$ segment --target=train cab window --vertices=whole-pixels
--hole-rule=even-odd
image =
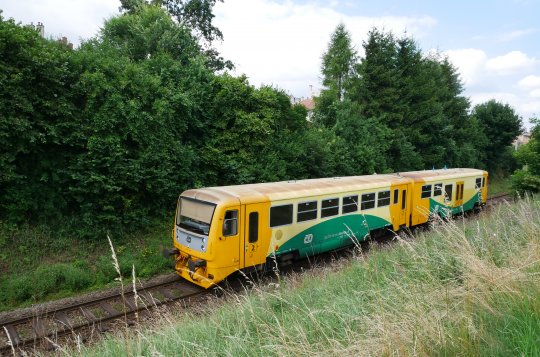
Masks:
[[[393,204],[398,204],[399,198],[399,189],[395,189],[394,192],[393,200]]]
[[[432,185],[423,185],[422,188],[421,194],[421,198],[427,198],[431,197],[431,195]]]
[[[485,187],[485,182],[486,180],[484,176],[482,179],[482,187]]]
[[[355,196],[351,196],[343,197],[342,206],[342,214],[344,214],[358,211],[358,195],[353,195]]]
[[[390,203],[390,191],[380,191],[382,192],[378,192],[378,196],[377,205],[379,207],[388,206]]]
[[[301,222],[316,219],[317,217],[317,201],[311,201],[309,202],[299,203],[298,206],[297,218],[297,222]]]
[[[291,224],[293,220],[293,204],[286,204],[288,205],[275,206],[270,208],[270,227],[274,227],[286,225]]]
[[[321,202],[321,218],[323,218],[337,215],[339,212],[339,198],[331,198],[333,199],[329,199],[323,200]]]
[[[361,206],[361,210],[365,210],[370,209],[375,207],[375,193],[369,193],[365,194],[362,194],[361,198],[362,198]]]
[[[475,181],[475,189],[480,189],[482,186],[482,178],[477,178]]]
[[[442,183],[439,183],[434,185],[434,189],[433,196],[436,197],[441,196],[442,194]]]
[[[237,234],[238,230],[238,210],[230,210],[225,213],[225,214],[222,231],[224,237],[225,236],[233,236]]]
[[[249,215],[249,226],[248,235],[249,233],[248,242],[250,243],[254,243],[258,241],[258,234],[259,216],[258,212],[251,212]]]
[[[453,185],[454,184],[448,184],[450,185],[445,185],[445,200],[450,201],[452,201]]]

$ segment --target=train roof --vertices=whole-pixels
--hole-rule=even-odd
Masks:
[[[449,179],[462,177],[466,177],[482,175],[487,172],[482,170],[477,169],[465,168],[455,168],[453,169],[444,169],[432,170],[414,171],[401,173],[400,175],[404,177],[410,178],[416,181],[428,181],[440,179]]]
[[[337,192],[343,193],[401,184],[406,184],[413,180],[428,180],[432,178],[449,178],[468,176],[481,175],[484,171],[473,169],[444,169],[442,170],[431,170],[388,174],[324,178],[252,184],[212,187],[188,190],[182,193],[182,197],[188,197],[214,203],[230,204],[263,202],[269,200],[285,200],[310,196],[327,195]]]

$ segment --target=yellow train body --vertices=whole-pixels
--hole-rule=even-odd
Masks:
[[[397,174],[327,178],[194,189],[183,192],[179,199],[173,234],[176,259],[176,271],[184,278],[206,288],[213,286],[238,270],[262,269],[271,257],[282,261],[312,255],[346,246],[365,239],[372,230],[383,229],[397,231],[402,228],[426,223],[432,214],[446,216],[469,210],[486,203],[488,172],[474,169],[446,169],[440,170],[409,172]]]

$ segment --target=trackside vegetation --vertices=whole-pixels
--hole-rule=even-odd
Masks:
[[[88,356],[142,355],[231,356],[390,355],[495,356],[540,355],[540,200],[527,198],[516,203],[497,206],[489,213],[470,219],[461,217],[449,222],[435,222],[433,230],[395,237],[395,244],[380,247],[373,244],[367,252],[358,251],[352,259],[338,261],[302,274],[282,278],[278,284],[258,285],[244,294],[229,296],[227,304],[211,300],[202,312],[180,312],[156,317],[155,326],[132,330],[114,337],[107,337],[100,344],[63,352]]]

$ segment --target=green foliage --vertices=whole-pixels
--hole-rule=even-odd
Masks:
[[[473,116],[469,114],[470,102],[463,94],[463,85],[456,70],[448,59],[437,54],[424,55],[412,38],[405,36],[401,37],[373,28],[363,44],[365,56],[357,62],[348,34],[344,26],[340,25],[333,34],[328,50],[323,57],[322,74],[325,87],[316,101],[314,120],[317,124],[338,130],[336,134],[341,140],[345,122],[355,134],[355,122],[361,121],[363,125],[372,126],[372,130],[357,133],[360,145],[366,153],[371,150],[364,146],[376,143],[380,144],[382,149],[369,155],[375,155],[372,163],[361,162],[355,154],[358,150],[349,139],[352,156],[357,162],[350,167],[377,167],[379,171],[396,171],[415,170],[436,167],[471,167],[486,168],[497,173],[509,173],[516,167],[509,150],[505,148],[519,132],[520,120],[509,106],[490,102],[476,107]],[[498,137],[500,131],[505,132]]]
[[[334,100],[342,101],[345,97],[345,93],[351,84],[350,81],[354,74],[354,65],[356,58],[356,52],[352,47],[350,35],[343,24],[339,24],[333,33],[327,51],[323,54],[321,72],[323,76],[323,85],[336,96]]]
[[[540,121],[534,118],[530,120],[534,125],[531,131],[530,141],[526,144],[520,147],[515,156],[522,168],[516,171],[512,177],[512,189],[516,192],[522,194],[526,192],[540,192]]]
[[[515,162],[509,152],[509,147],[517,136],[522,133],[522,120],[508,104],[503,104],[493,99],[488,102],[475,106],[471,115],[478,120],[487,139],[485,146],[485,160],[487,165],[487,169],[493,173],[502,174],[509,173],[516,169]]]

